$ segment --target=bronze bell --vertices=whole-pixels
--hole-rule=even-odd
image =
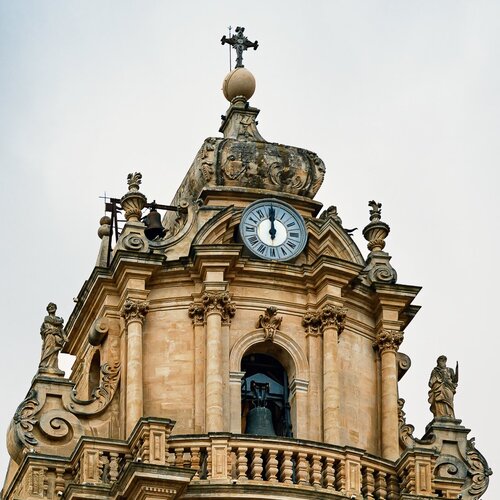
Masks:
[[[247,416],[246,434],[270,436],[276,436],[276,434],[272,419],[272,413],[266,406],[267,401],[267,396],[269,392],[269,383],[260,383],[253,381],[251,383],[251,389],[254,395],[253,401],[254,407],[249,412]]]
[[[166,233],[166,229],[162,226],[160,214],[157,211],[153,204],[151,207],[150,213],[145,217],[144,216],[143,220],[146,226],[145,231],[145,235],[149,240],[153,240],[157,237],[163,237]]]
[[[277,436],[272,421],[272,414],[268,407],[258,406],[251,409],[247,415],[246,434],[269,436]]]

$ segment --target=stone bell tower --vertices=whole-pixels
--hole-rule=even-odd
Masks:
[[[128,175],[128,192],[107,204],[110,215],[102,218],[98,233],[101,240],[96,266],[83,286],[65,328],[54,304],[49,304],[41,329],[43,344],[41,362],[30,389],[14,415],[6,440],[11,460],[2,496],[5,500],[44,498],[86,499],[307,498],[398,500],[441,498],[479,499],[488,485],[489,468],[453,411],[453,398],[458,382],[458,370],[449,369],[442,356],[432,373],[429,394],[433,416],[422,439],[414,438],[412,425],[406,423],[397,383],[410,367],[410,358],[401,352],[406,328],[420,308],[412,303],[421,288],[399,283],[384,244],[390,228],[382,219],[381,204],[370,200],[369,220],[363,231],[370,252],[364,257],[343,225],[334,205],[322,211],[322,204],[314,199],[326,173],[323,161],[313,151],[266,141],[257,130],[258,109],[249,105],[256,85],[253,75],[243,67],[243,50],[256,47],[239,27],[233,37],[221,39],[237,51],[237,66],[224,80],[223,91],[230,104],[220,127],[221,136],[206,138],[169,206],[150,202],[141,191],[141,173]],[[56,366],[60,350],[76,356],[69,379]],[[124,227],[117,226],[117,209],[126,217]]]

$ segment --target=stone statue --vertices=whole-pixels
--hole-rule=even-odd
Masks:
[[[57,308],[55,303],[49,303],[46,309],[48,314],[44,319],[40,332],[42,339],[42,349],[41,360],[39,366],[39,373],[54,375],[64,375],[63,371],[58,368],[58,355],[67,339],[63,330],[64,319],[55,315]]]
[[[429,397],[430,409],[435,418],[445,417],[455,419],[454,408],[454,397],[458,383],[458,361],[455,370],[446,366],[447,358],[443,354],[437,358],[437,366],[432,370],[429,382]]]

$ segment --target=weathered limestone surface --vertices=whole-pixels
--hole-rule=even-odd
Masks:
[[[418,309],[413,303],[420,287],[399,284],[384,243],[390,228],[381,218],[381,203],[370,201],[370,221],[363,231],[370,252],[365,260],[333,206],[318,217],[322,204],[312,199],[321,185],[325,171],[324,163],[311,151],[264,141],[257,129],[257,110],[237,94],[221,125],[222,138],[207,138],[195,159],[164,218],[165,236],[150,240],[145,236],[142,215],[148,199],[139,190],[141,173],[129,174],[127,193],[120,199],[126,222],[116,243],[109,253],[111,220],[102,217],[99,234],[102,240],[96,267],[84,285],[64,331],[53,306],[44,321],[42,359],[31,387],[14,416],[7,439],[11,463],[4,491],[4,499],[53,498],[64,491],[64,498],[230,498],[359,498],[391,500],[444,497],[477,500],[485,492],[491,471],[453,412],[453,396],[458,378],[440,363],[431,376],[431,407],[435,416],[422,439],[415,438],[402,410],[397,383],[409,368],[409,358],[399,351],[408,326]],[[261,261],[243,246],[237,231],[243,209],[263,197],[285,201],[304,218],[308,232],[306,249],[293,261]],[[280,418],[292,432],[268,437],[244,435],[246,418],[242,390],[247,363],[263,355],[274,360],[264,375],[270,380],[279,365],[286,395]],[[61,349],[76,357],[69,379],[57,367],[57,355]]]

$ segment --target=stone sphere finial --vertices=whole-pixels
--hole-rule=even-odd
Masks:
[[[104,236],[109,236],[111,231],[111,219],[110,217],[105,215],[105,216],[101,217],[100,222],[100,226],[98,230],[98,235],[101,240]]]
[[[228,73],[223,82],[222,89],[225,98],[230,102],[236,97],[241,96],[248,100],[253,96],[256,88],[256,82],[252,73],[243,67],[238,67]]]
[[[138,172],[128,174],[127,181],[130,190],[121,198],[120,203],[125,212],[125,219],[129,222],[138,222],[141,218],[142,210],[147,203],[147,199],[146,196],[139,192],[139,188],[142,178],[142,174]]]

